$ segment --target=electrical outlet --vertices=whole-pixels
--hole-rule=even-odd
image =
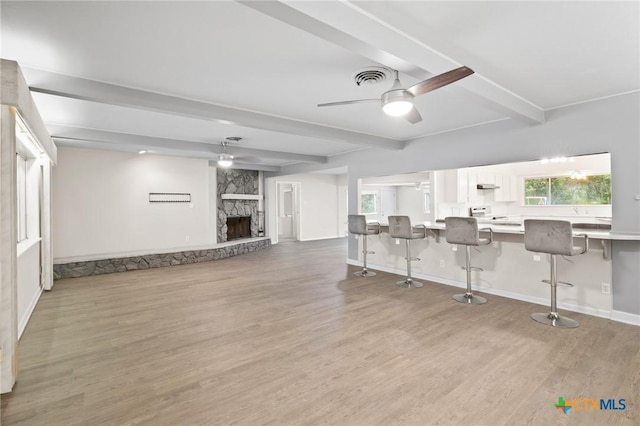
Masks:
[[[190,236],[188,235],[185,236],[185,241],[189,242],[188,241],[190,240]]]
[[[601,288],[602,294],[607,294],[607,295],[611,293],[611,287],[610,283],[606,283],[605,282],[601,283]]]
[[[534,254],[533,256],[533,260],[539,262],[541,261],[541,259],[540,255]]]
[[[452,251],[456,252],[458,249],[457,245],[453,245],[452,247]]]
[[[440,268],[445,268],[445,262],[442,258],[439,263],[440,264]]]

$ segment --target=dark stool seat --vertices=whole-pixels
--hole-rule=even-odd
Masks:
[[[471,267],[471,246],[489,245],[493,239],[493,233],[491,228],[479,229],[477,219],[473,217],[445,217],[446,239],[448,243],[453,244],[464,245],[466,249],[466,265],[462,269],[466,269],[466,275],[467,289],[465,293],[453,295],[453,299],[462,303],[477,305],[486,303],[486,299],[472,293],[471,280],[471,270],[482,271],[482,268]],[[484,231],[489,232],[489,238],[480,238],[480,231]]]
[[[348,215],[348,224],[350,233],[363,236],[363,270],[354,273],[354,275],[362,277],[369,277],[377,275],[376,273],[367,269],[367,254],[373,254],[376,252],[368,251],[367,246],[368,235],[376,235],[380,234],[380,224],[376,222],[367,223],[365,215]]]
[[[572,256],[585,253],[588,249],[588,237],[585,233],[575,236],[584,238],[584,245],[580,247],[573,247],[573,241],[574,237],[570,221],[527,219],[524,223],[525,232],[524,237],[525,249],[534,252],[550,254],[550,280],[542,280],[550,284],[551,292],[551,304],[549,313],[537,313],[531,314],[531,318],[540,323],[560,328],[574,328],[579,326],[578,322],[570,318],[557,314],[557,287],[559,283],[557,276],[557,255]]]
[[[411,271],[411,262],[421,260],[418,258],[411,257],[411,250],[410,241],[414,239],[419,239],[426,238],[426,227],[423,225],[412,226],[408,216],[388,216],[389,224],[389,231],[391,238],[404,239],[406,244],[407,279],[395,283],[397,285],[404,288],[418,288],[424,285],[420,282],[413,281]]]

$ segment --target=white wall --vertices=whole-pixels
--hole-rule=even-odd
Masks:
[[[54,258],[56,263],[65,261],[97,259],[140,253],[154,253],[162,250],[183,249],[215,244],[215,232],[211,231],[210,188],[211,177],[207,160],[170,157],[70,148],[59,148],[58,153],[58,163],[53,172],[53,224]],[[149,203],[149,192],[191,192],[191,203]]]
[[[340,195],[339,187],[344,185],[344,177],[326,174],[296,174],[266,179],[266,189],[268,220],[268,231],[273,243],[277,243],[276,223],[277,219],[277,196],[276,186],[277,182],[295,182],[300,183],[300,223],[299,240],[304,241],[340,237],[344,237],[343,229],[345,218],[338,218],[340,210],[347,211],[343,208],[339,209],[339,203],[345,202]]]

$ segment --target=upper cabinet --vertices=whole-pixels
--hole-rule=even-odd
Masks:
[[[479,173],[472,168],[466,168],[454,170],[446,170],[442,172],[444,179],[444,193],[441,199],[445,202],[449,203],[482,204],[494,202],[510,202],[517,201],[517,180],[515,175],[501,174],[483,172]],[[487,189],[478,189],[478,185],[482,185],[493,188]]]
[[[466,169],[446,170],[440,172],[444,179],[443,192],[439,199],[447,203],[465,203],[469,202],[469,183],[468,176],[469,174]]]
[[[496,185],[500,187],[495,190],[494,196],[494,200],[498,202],[512,202],[517,201],[517,179],[515,175],[496,175]]]

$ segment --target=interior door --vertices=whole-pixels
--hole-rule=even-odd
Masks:
[[[384,224],[388,224],[388,216],[396,215],[397,207],[397,193],[395,188],[382,188],[381,191],[380,210],[381,220],[380,222]]]
[[[296,237],[295,232],[295,226],[294,191],[293,184],[278,183],[278,234],[279,240],[284,239],[293,239]]]

